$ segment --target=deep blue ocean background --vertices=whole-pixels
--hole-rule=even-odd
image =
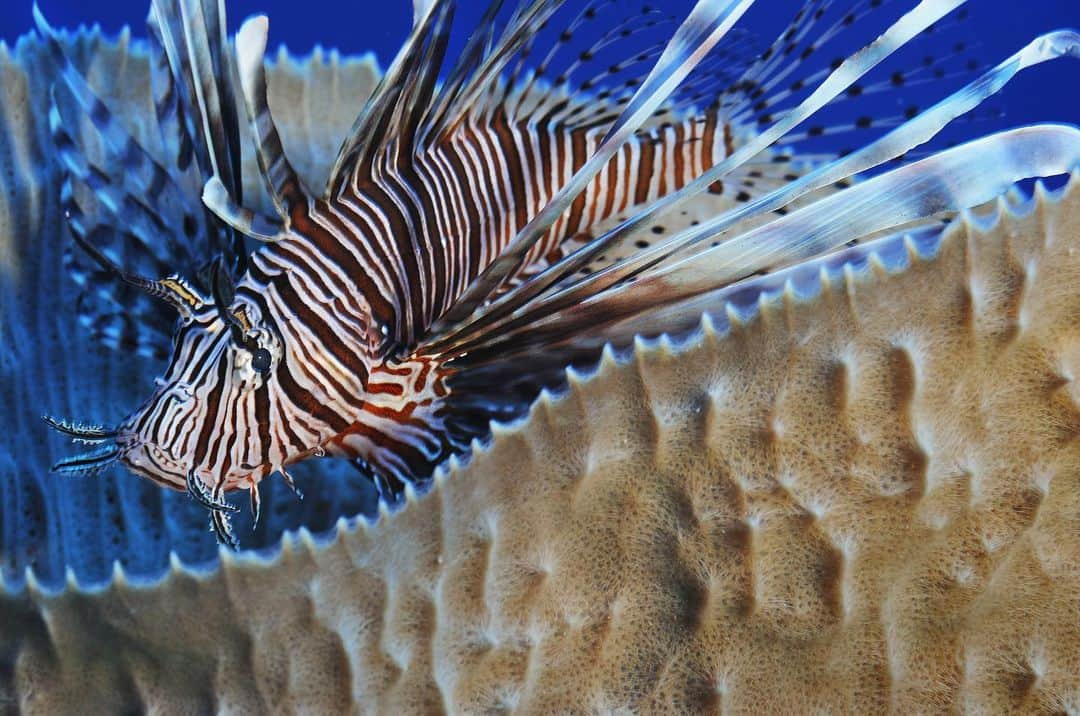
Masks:
[[[29,564],[46,583],[59,584],[65,565],[71,564],[82,581],[99,582],[109,579],[114,559],[136,574],[154,576],[165,570],[170,550],[190,564],[215,560],[216,548],[205,528],[205,512],[176,493],[162,505],[150,484],[131,486],[135,479],[116,466],[97,478],[84,479],[21,473],[39,467],[15,456],[5,473],[5,440],[0,443],[0,582],[16,583]],[[954,13],[930,35],[917,40],[867,78],[879,80],[940,60],[943,77],[898,91],[886,91],[827,108],[816,121],[825,125],[850,123],[857,117],[890,117],[941,99],[985,68],[998,63],[1038,35],[1061,27],[1080,27],[1080,0],[1030,0],[1026,3],[969,0],[963,21]],[[227,0],[228,26],[233,33],[247,16],[262,12],[270,15],[270,48],[283,44],[295,55],[305,56],[317,45],[351,55],[372,51],[382,66],[388,65],[409,29],[413,11],[410,0],[372,0],[285,2],[266,0]],[[968,120],[949,128],[929,148],[934,149],[1006,128],[1044,121],[1080,123],[1080,61],[1066,59],[1026,70]],[[264,499],[263,544],[272,544],[283,529],[305,524],[317,531],[333,524],[341,505],[370,504],[370,496],[339,491],[329,496],[312,483],[302,483],[309,498],[299,507],[278,480]],[[119,0],[94,5],[74,0],[39,0],[39,8],[54,27],[69,28],[97,23],[110,36],[129,24],[135,37],[143,37],[148,0]],[[902,12],[915,5],[915,0],[883,0],[881,12],[829,46],[827,57],[814,56],[796,76],[808,74],[868,42]],[[738,26],[760,37],[759,48],[769,45],[794,15],[804,0],[760,0]],[[10,44],[32,29],[32,0],[7,0],[0,16],[0,40]],[[71,453],[66,441],[49,433],[33,411],[51,410],[43,385],[27,388],[42,404],[16,415],[16,426],[30,414],[33,425],[20,426],[35,438],[48,439],[57,451],[52,458]],[[485,8],[487,0],[461,0],[449,54],[452,59]],[[811,140],[805,150],[834,152],[861,145],[880,129],[874,128]],[[114,420],[131,405],[101,405],[99,415],[70,415],[78,419]],[[43,528],[44,537],[12,518],[11,500],[22,494],[25,522]],[[656,0],[655,6],[682,16],[691,5],[691,0]],[[613,0],[609,8],[638,7],[649,0]],[[877,4],[876,0],[835,0],[835,7]],[[358,474],[346,484],[347,490],[368,491]],[[150,376],[137,376],[133,381],[150,386]],[[34,326],[26,326],[28,340],[34,342]],[[18,383],[22,376],[17,366],[10,373]],[[569,0],[568,7],[575,8],[580,0]],[[104,524],[108,539],[99,534]]]
[[[390,61],[408,30],[413,13],[410,0],[309,0],[300,3],[277,0],[228,0],[226,4],[230,29],[235,31],[247,16],[263,12],[270,17],[270,48],[284,43],[293,53],[304,55],[317,45],[352,55],[372,51],[384,67]],[[1080,0],[1031,0],[1022,3],[998,0],[971,0],[964,6],[970,15],[960,33],[973,43],[975,54],[982,63],[993,65],[1042,32],[1065,27],[1080,28]],[[980,129],[980,135],[997,127],[1009,127],[1039,121],[1080,122],[1080,86],[1077,63],[1065,61],[1029,71],[1010,86],[1002,96],[1005,115]],[[143,24],[149,5],[148,0],[116,0],[106,3],[87,3],[80,0],[39,0],[39,7],[54,26],[70,28],[97,23],[110,34],[128,24],[136,35],[143,35]],[[771,41],[786,20],[793,16],[803,0],[760,0],[739,24]],[[0,39],[9,42],[32,30],[31,0],[6,0],[0,18]],[[458,28],[473,28],[487,4],[486,0],[460,0],[457,22]],[[656,5],[676,12],[688,3],[683,0],[660,0]],[[891,0],[898,11],[916,3]]]

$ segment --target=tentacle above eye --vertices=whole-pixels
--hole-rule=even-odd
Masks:
[[[211,283],[213,296],[218,315],[229,330],[233,342],[239,347],[247,347],[248,341],[245,335],[244,327],[231,310],[231,306],[235,293],[235,288],[231,278],[220,257],[211,264]]]

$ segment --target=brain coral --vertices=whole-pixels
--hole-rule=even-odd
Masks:
[[[441,474],[433,490],[373,524],[341,521],[326,539],[294,533],[274,556],[225,555],[215,569],[198,571],[174,561],[162,579],[136,580],[120,569],[100,588],[28,585],[0,594],[0,704],[29,713],[360,711],[376,713],[669,711],[676,712],[1080,711],[1080,363],[1080,176],[1059,193],[1006,201],[956,222],[940,237],[919,241],[885,238],[841,260],[771,279],[776,287],[751,307],[722,311],[681,343],[640,341],[626,356],[607,352],[594,374],[572,374],[565,394],[542,396],[524,422],[497,429],[492,444]]]

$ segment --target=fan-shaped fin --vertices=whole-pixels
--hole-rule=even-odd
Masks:
[[[489,275],[498,276],[519,264],[522,247],[527,249],[532,224],[543,222],[548,211],[561,213],[557,200],[573,188],[571,183],[533,220],[433,329],[433,338],[425,342],[423,350],[437,352],[445,351],[455,337],[469,333],[476,334],[582,267],[617,241],[646,225],[650,220],[686,197],[704,190],[766,149],[921,31],[960,4],[963,0],[926,0],[899,19],[886,33],[840,64],[818,88],[798,106],[682,189],[671,193],[638,212],[624,224],[598,241],[591,242],[567,259],[479,310],[469,323],[464,321],[482,302],[481,296],[490,296]],[[677,57],[688,50],[682,50],[677,53],[664,53],[669,57]]]
[[[1004,87],[1019,71],[1043,62],[1063,57],[1080,57],[1080,36],[1074,31],[1063,30],[1043,35],[983,75],[908,122],[855,153],[820,166],[801,177],[794,177],[766,195],[688,229],[576,283],[539,297],[515,311],[511,318],[494,322],[483,334],[499,334],[528,325],[558,310],[581,303],[673,257],[707,241],[720,242],[727,240],[726,232],[768,212],[791,206],[799,197],[832,185],[905,154],[912,148],[929,140],[948,124],[967,113]],[[580,256],[572,255],[549,269],[563,272],[580,264]],[[486,340],[479,333],[475,339],[457,343],[454,350],[471,351]],[[622,229],[616,229],[592,243],[610,244]],[[753,273],[762,267],[743,266],[738,269],[746,275]],[[852,233],[848,240],[858,239],[860,235]],[[783,259],[778,264],[788,264],[791,260]]]
[[[164,223],[178,226],[190,217],[190,202],[176,184],[170,172],[153,158],[147,150],[121,127],[108,107],[100,100],[68,58],[58,37],[35,5],[34,15],[38,30],[48,43],[52,55],[60,67],[63,83],[54,85],[50,121],[54,130],[60,126],[69,127],[77,118],[65,118],[61,106],[80,110],[90,122],[104,146],[108,163],[122,168],[117,178],[121,183],[115,190],[136,200]],[[78,173],[84,181],[92,170],[81,147],[72,142],[62,147],[62,156],[69,169]],[[120,210],[119,201],[106,202],[115,212]],[[94,174],[106,176],[104,169],[96,168]],[[65,102],[58,101],[60,92],[65,93]],[[78,132],[69,132],[68,139],[77,136]]]
[[[574,199],[606,164],[627,139],[635,133],[648,118],[750,5],[753,0],[732,0],[711,2],[700,0],[665,49],[657,63],[618,118],[608,130],[600,146],[586,162],[555,194],[545,207],[538,212],[493,262],[489,265],[456,302],[432,327],[432,333],[436,335],[466,318],[494,292],[521,264],[526,254],[570,205]]]
[[[154,113],[165,151],[175,153],[164,162],[145,146],[146,131],[132,132],[123,127],[68,56],[63,42],[35,7],[35,20],[63,79],[54,86],[49,120],[57,156],[66,174],[62,197],[74,237],[104,271],[89,269],[74,255],[66,262],[75,279],[87,292],[79,303],[80,317],[105,344],[157,355],[167,350],[175,317],[130,292],[121,282],[133,285],[132,276],[151,276],[141,283],[178,272],[193,273],[215,255],[225,255],[234,271],[245,265],[246,253],[242,237],[216,220],[199,202],[203,170],[239,186],[239,150],[228,58],[222,50],[221,9],[216,3],[187,0],[182,5],[157,3],[149,20]]]
[[[980,205],[1004,193],[1015,182],[1026,178],[1066,173],[1080,168],[1080,129],[1064,125],[1037,125],[991,135],[877,176],[676,263],[641,275],[632,281],[545,315],[517,330],[505,330],[474,346],[467,357],[468,364],[511,361],[525,352],[557,352],[563,347],[572,353],[588,344],[594,349],[607,341],[624,342],[634,335],[677,330],[712,304],[709,297],[743,278],[825,254],[855,238],[890,231],[948,212],[954,212]]]
[[[59,164],[65,173],[60,199],[73,237],[92,260],[89,264],[76,252],[65,252],[65,267],[84,292],[77,305],[80,320],[103,345],[159,356],[167,351],[176,315],[152,298],[170,298],[166,293],[145,295],[153,279],[193,265],[191,236],[181,232],[197,229],[202,210],[192,205],[174,177],[135,137],[127,132],[70,60],[65,40],[49,26],[36,7],[34,17],[61,79],[51,87],[48,124]],[[151,280],[136,278],[140,275],[151,276]]]

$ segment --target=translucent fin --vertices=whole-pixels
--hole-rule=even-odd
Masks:
[[[112,112],[96,95],[76,68],[72,65],[55,33],[35,6],[34,15],[38,30],[47,41],[52,55],[60,67],[63,84],[54,86],[53,105],[56,114],[51,117],[54,129],[61,125],[70,126],[74,119],[64,119],[61,106],[70,105],[81,110],[95,130],[105,147],[108,164],[123,167],[119,173],[122,184],[118,190],[134,197],[141,197],[154,215],[162,216],[165,221],[177,226],[190,217],[190,203],[176,184],[169,171],[155,160],[146,149],[118,124]],[[75,168],[86,178],[91,169],[79,155],[83,149],[72,142],[63,153],[66,163],[81,165]],[[71,100],[63,104],[58,101],[61,91]],[[105,170],[96,169],[97,175],[106,176]],[[79,133],[71,131],[69,138]]]
[[[503,331],[469,354],[468,361],[507,360],[523,352],[574,341],[586,331],[599,341],[624,340],[635,334],[674,330],[676,314],[698,315],[703,307],[700,299],[745,277],[820,256],[856,238],[892,230],[947,212],[954,212],[980,205],[1006,192],[1016,182],[1026,178],[1067,173],[1080,166],[1080,129],[1064,125],[1036,125],[987,136],[875,177],[681,261],[639,276],[634,280],[547,315],[518,330]]]
[[[62,78],[49,92],[48,125],[57,160],[65,175],[60,197],[73,238],[95,261],[89,263],[79,251],[65,251],[65,268],[84,292],[77,306],[79,319],[104,346],[157,356],[166,353],[176,316],[156,300],[122,283],[122,273],[162,276],[193,264],[192,250],[197,248],[199,236],[178,233],[186,228],[197,228],[201,210],[192,207],[172,176],[120,123],[69,59],[64,41],[35,9],[35,21]],[[122,263],[124,271],[111,271],[97,258],[103,256],[112,267]]]
[[[224,254],[235,271],[247,260],[242,237],[223,226],[199,204],[200,166],[220,161],[230,165],[222,177],[239,182],[239,149],[221,137],[235,135],[229,120],[233,97],[223,103],[216,92],[208,110],[192,106],[187,98],[208,93],[208,84],[228,89],[231,66],[221,59],[220,6],[188,6],[190,16],[207,25],[180,25],[176,15],[163,23],[160,6],[153,10],[149,21],[154,115],[147,129],[125,129],[68,56],[66,47],[35,7],[35,20],[64,81],[54,85],[49,120],[57,156],[67,174],[61,197],[76,241],[94,258],[105,257],[117,275],[90,266],[74,253],[66,262],[69,272],[86,291],[79,305],[80,320],[106,345],[161,356],[168,351],[175,316],[118,283],[117,276],[138,275],[154,278],[179,273],[193,274],[212,256]],[[190,119],[193,112],[215,124],[207,136],[224,147],[208,150],[203,137],[192,129]],[[201,78],[199,92],[187,95],[183,87],[194,88],[194,68],[205,65],[224,77]],[[155,130],[166,152],[175,152],[166,163],[151,153]],[[193,44],[205,49],[205,57],[191,58],[179,49]]]
[[[583,300],[665,261],[673,255],[703,242],[721,240],[724,232],[765,213],[789,206],[799,198],[901,156],[932,138],[949,123],[971,111],[986,99],[999,91],[1021,70],[1062,57],[1080,57],[1080,34],[1068,29],[1043,35],[972,82],[898,128],[849,156],[824,164],[801,177],[785,183],[775,190],[743,206],[726,212],[670,238],[572,286],[540,299],[515,315],[512,323],[496,323],[491,330],[503,330],[510,325],[526,325],[531,319]],[[595,243],[605,242],[618,233],[617,229]],[[565,261],[574,266],[574,256]]]
[[[532,221],[433,329],[433,338],[425,342],[423,349],[435,353],[446,350],[456,336],[479,332],[572,273],[579,270],[611,245],[644,226],[655,217],[678,202],[703,190],[744,164],[770,146],[927,27],[961,4],[964,0],[924,0],[918,6],[901,17],[880,37],[841,63],[817,89],[798,106],[695,180],[640,211],[621,227],[587,246],[478,311],[470,322],[464,321],[482,302],[478,294],[490,295],[485,276],[511,270],[520,260],[520,245],[529,243],[531,225],[538,223],[546,228],[544,211]],[[561,214],[559,199],[573,189],[573,180],[544,210]],[[603,155],[599,150],[593,159]]]
[[[625,94],[628,102],[632,92],[627,83],[634,83],[647,73],[665,46],[661,42],[638,48],[633,39],[640,34],[662,33],[665,25],[677,28],[677,22],[652,6],[639,7],[607,0],[594,0],[581,8],[577,15],[567,22],[545,56],[537,63],[530,62],[525,47],[501,94],[490,93],[483,102],[490,107],[486,112],[503,111],[514,121],[527,122],[532,126],[555,125],[563,127],[581,127],[614,121],[621,109],[617,99]],[[617,42],[625,59],[609,64],[600,64],[604,49]],[[589,37],[590,29],[594,35],[600,29],[600,36],[584,49],[580,48],[582,35]],[[580,79],[590,69],[591,75]]]
[[[191,194],[197,187],[198,182],[197,172],[193,171],[194,161],[194,147],[177,84],[174,80],[162,39],[162,33],[152,10],[146,19],[151,57],[150,66],[151,86],[155,111],[155,117],[164,147],[175,149],[172,157],[176,168],[191,183],[183,186]]]
[[[470,286],[450,309],[433,325],[431,333],[437,335],[465,319],[494,292],[521,263],[528,251],[544,234],[629,137],[633,135],[655,110],[751,4],[752,0],[732,0],[712,2],[701,0],[677,31],[652,71],[608,131],[599,147],[584,165],[525,226],[504,250]]]
[[[70,178],[94,192],[99,207],[114,226],[124,226],[126,231],[137,237],[149,252],[157,242],[165,242],[179,252],[179,242],[172,229],[178,218],[171,212],[164,214],[157,209],[161,204],[149,192],[149,188],[140,181],[138,168],[118,173],[112,166],[108,169],[93,162],[75,145],[59,108],[60,102],[54,98],[49,119],[58,155]],[[105,136],[106,162],[116,161],[118,166],[133,166],[133,159],[141,165],[148,159],[135,142],[129,138],[119,148],[109,141],[113,137]],[[159,196],[168,192],[166,186],[169,182],[166,174],[154,172],[161,178]],[[85,232],[77,232],[81,241],[86,241]],[[54,93],[63,90],[54,86]],[[98,111],[99,116],[105,115],[105,111]],[[119,130],[112,130],[109,134],[114,134]]]

